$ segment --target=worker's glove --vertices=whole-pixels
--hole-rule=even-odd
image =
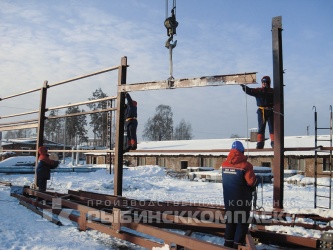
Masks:
[[[239,85],[241,86],[244,91],[245,91],[246,86],[243,84]]]
[[[60,162],[61,161],[55,161],[54,163],[54,167],[57,168],[59,166]]]
[[[255,186],[250,187],[250,189],[252,193],[256,191],[257,185],[253,185]]]
[[[255,185],[251,187],[251,191],[253,192],[257,190],[255,189],[260,185],[261,185],[263,180],[262,177],[262,176],[257,175],[256,178],[257,179]]]

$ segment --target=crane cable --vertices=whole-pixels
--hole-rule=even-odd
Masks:
[[[169,58],[170,72],[170,76],[168,79],[168,83],[169,87],[172,87],[173,85],[174,80],[173,73],[172,51],[176,46],[177,44],[177,39],[173,44],[173,36],[176,35],[176,29],[178,25],[178,23],[176,20],[176,0],[173,0],[173,5],[171,11],[171,15],[172,16],[168,17],[168,0],[166,0],[166,20],[165,18],[164,24],[167,30],[167,34],[169,37],[166,42],[165,45],[166,48],[169,49]]]

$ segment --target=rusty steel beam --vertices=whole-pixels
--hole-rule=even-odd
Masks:
[[[101,232],[120,239],[130,242],[134,244],[139,245],[148,249],[152,249],[154,247],[161,247],[165,244],[163,244],[156,242],[151,241],[143,237],[141,237],[125,231],[117,232],[114,230],[109,226],[99,223],[91,221],[87,223],[87,227]]]
[[[212,250],[231,249],[223,246],[207,242],[197,239],[195,239],[185,235],[181,235],[161,229],[142,224],[130,223],[128,223],[124,225],[129,228],[148,235],[164,240],[164,242],[177,244],[177,245],[185,247],[191,249],[207,249]]]
[[[45,121],[46,103],[47,95],[48,81],[44,81],[42,88],[40,90],[40,101],[39,105],[38,122],[37,132],[36,149],[36,159],[40,158],[39,157],[38,151],[39,147],[43,146],[44,140]],[[37,167],[38,163],[37,159],[35,165],[34,184],[37,188],[38,187],[37,180]]]
[[[179,214],[183,217],[188,217],[190,222],[191,219],[200,219],[203,213],[209,212],[213,215],[210,219],[221,222],[221,217],[224,217],[224,207],[216,205],[195,205],[185,202],[172,201],[168,202],[145,200],[137,200],[116,196],[102,194],[85,191],[68,190],[68,193],[72,195],[73,198],[78,197],[88,199],[89,203],[91,207],[95,207],[99,209],[104,209],[116,207],[124,209],[131,209],[139,211],[144,211],[142,210],[157,212],[166,212],[169,214],[163,214],[163,216]],[[176,217],[171,217],[168,219],[172,220]],[[175,220],[179,220],[179,217],[175,219]],[[217,213],[220,211],[222,213]]]
[[[65,115],[55,116],[51,116],[45,117],[48,119],[55,119],[69,117],[76,116],[80,116],[89,114],[98,113],[114,111],[117,109],[115,108],[107,108],[105,109],[95,110],[83,112],[67,114]]]
[[[252,237],[248,232],[246,235],[246,247],[248,250],[252,250],[257,249],[254,241]]]
[[[272,18],[272,43],[273,65],[274,99],[274,158],[273,162],[274,166],[273,171],[274,178],[273,187],[273,204],[274,208],[283,208],[284,186],[284,180],[283,182],[284,174],[284,111],[283,74],[283,68],[282,45],[282,16]]]
[[[196,220],[198,214],[191,219],[191,214],[182,213],[179,217],[171,213],[167,213],[164,218],[167,222],[158,220],[159,215],[169,209],[175,208],[175,211],[205,211],[221,210],[220,206],[209,205],[192,206],[187,203],[177,202],[176,204],[162,203],[160,207],[156,208],[160,202],[146,200],[142,201],[109,195],[95,193],[84,191],[77,191],[69,190],[69,194],[65,194],[50,192],[41,192],[28,188],[24,188],[24,195],[14,193],[10,195],[17,198],[21,201],[39,208],[44,209],[48,212],[59,216],[63,216],[73,221],[78,223],[80,230],[85,230],[91,228],[145,247],[150,248],[155,245],[147,238],[126,232],[126,228],[130,228],[140,233],[144,233],[148,236],[156,237],[164,241],[164,244],[174,244],[192,249],[229,249],[222,246],[191,238],[185,235],[175,234],[165,230],[169,228],[180,229],[191,232],[201,232],[222,237],[224,234],[225,226],[223,222],[210,222],[208,223],[204,220]],[[265,230],[265,223],[259,223],[250,229],[251,237],[247,236],[247,245],[245,249],[255,249],[252,237],[258,238],[260,242],[264,243],[311,248],[317,248],[320,243],[320,239],[310,238],[281,234]],[[276,209],[270,212],[262,211],[256,214],[262,214],[266,218],[270,215],[277,218],[292,217],[292,223],[285,224],[272,218],[270,225],[302,226],[306,228],[312,227],[306,224],[297,223],[295,219],[304,217],[314,219],[317,221],[331,221],[333,218],[323,218],[315,214],[291,214],[280,209]],[[148,212],[153,210],[153,213],[145,215],[140,214],[137,220],[133,220],[133,212]],[[62,208],[71,208],[79,212],[80,216],[62,211]],[[110,209],[106,209],[102,202],[108,202],[111,204]],[[329,229],[328,227],[322,228],[315,226],[322,231]],[[61,203],[61,207],[55,206]],[[144,221],[148,218],[148,222]]]
[[[189,154],[194,153],[196,154],[201,153],[215,153],[230,152],[230,149],[207,149],[203,150],[197,149],[188,150],[184,149],[178,150],[156,150],[144,149],[142,150],[139,149],[135,150],[130,150],[131,155],[138,153],[139,156],[143,153],[149,154],[150,153],[173,154],[171,153],[185,153]],[[283,152],[294,151],[312,151],[316,149],[313,147],[296,147],[294,148],[285,148],[284,147]],[[254,149],[246,149],[245,152],[271,152],[275,150],[271,148],[256,149],[252,148]],[[321,148],[324,150],[328,150],[333,149],[333,148],[329,147],[325,147]]]
[[[15,121],[4,123],[0,123],[0,126],[6,126],[17,125],[21,124],[22,125],[29,123],[37,123],[38,121],[38,119],[28,119],[30,120],[25,120]]]
[[[114,195],[122,196],[123,173],[123,164],[124,142],[124,127],[125,123],[124,118],[125,106],[124,108],[125,102],[125,93],[118,92],[117,95],[116,128],[115,154],[114,163]],[[121,57],[121,64],[118,71],[118,86],[126,86],[127,72],[127,68],[128,66],[127,61],[127,57]]]
[[[167,80],[163,81],[158,81],[138,83],[134,84],[122,85],[118,86],[118,92],[142,91],[163,89],[178,88],[204,87],[209,86],[218,86],[246,84],[251,84],[256,83],[256,72],[250,72],[252,73],[231,74],[227,75],[205,76],[197,78],[192,78],[176,79],[172,81],[172,85],[170,85],[170,81]]]
[[[38,113],[40,111],[38,110],[34,110],[36,111],[31,111],[20,113],[9,115],[4,116],[0,116],[0,119],[9,118],[14,117],[27,115],[32,114]]]
[[[286,247],[291,246],[295,247],[295,246],[304,248],[308,249],[310,248],[314,249],[318,249],[320,244],[320,240],[318,239],[313,238],[296,236],[277,233],[273,232],[256,230],[250,230],[251,236],[255,238],[259,238],[261,243],[268,244],[275,244]]]
[[[71,104],[59,106],[54,107],[46,108],[46,111],[48,111],[60,109],[76,106],[84,105],[93,103],[107,101],[112,100],[118,98],[115,96],[110,96],[112,97],[108,97],[97,99],[92,100],[88,101],[82,102]]]
[[[0,131],[5,131],[16,130],[25,129],[36,128],[38,127],[38,123],[36,122],[37,123],[32,123],[17,125],[6,126],[0,127]]]
[[[88,74],[76,77],[62,81],[47,85],[49,86],[47,87],[54,87],[63,84],[76,81],[82,79],[97,75],[105,73],[111,71],[119,69],[119,66],[113,66],[115,67],[108,68]]]

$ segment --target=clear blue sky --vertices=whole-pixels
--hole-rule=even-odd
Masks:
[[[249,72],[256,72],[259,79],[264,75],[272,75],[272,44],[271,23],[273,17],[282,16],[283,60],[286,71],[284,75],[285,111],[285,135],[305,135],[308,125],[310,134],[314,134],[314,114],[313,105],[317,107],[319,121],[321,126],[329,126],[329,108],[333,103],[333,87],[331,74],[333,70],[333,1],[327,0],[278,0],[207,0],[203,1],[191,0],[177,0],[177,18],[179,25],[175,39],[179,42],[173,52],[174,70],[173,74],[175,78],[181,78]],[[128,83],[164,80],[169,77],[169,58],[168,51],[164,46],[167,37],[164,22],[166,15],[166,0],[97,0],[93,1],[83,0],[34,1],[2,0],[0,4],[0,53],[1,97],[40,87],[45,79],[52,83],[118,65],[122,56],[128,56]],[[131,96],[139,102],[139,120],[138,135],[140,140],[145,121],[154,115],[156,107],[160,104],[170,105],[173,109],[175,126],[183,119],[192,124],[194,139],[219,138],[228,138],[232,134],[246,136],[248,129],[257,127],[255,99],[250,96],[246,97],[239,86],[224,86],[201,88],[134,92]],[[55,106],[87,100],[95,89],[100,88],[110,96],[115,95],[117,76],[113,73],[76,83],[68,84],[65,89],[60,87],[50,91],[48,105]],[[0,102],[0,116],[9,113],[16,113],[38,109],[39,94],[31,94],[30,99],[14,103],[9,100]]]

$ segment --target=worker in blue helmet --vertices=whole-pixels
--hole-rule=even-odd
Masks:
[[[248,233],[249,220],[252,203],[252,194],[258,182],[258,180],[254,173],[252,164],[247,161],[247,158],[244,154],[244,148],[243,143],[237,140],[232,143],[232,146],[227,158],[222,164],[222,175],[223,195],[226,212],[226,222],[225,241],[224,246],[238,248],[239,245],[244,245],[247,231]]]

